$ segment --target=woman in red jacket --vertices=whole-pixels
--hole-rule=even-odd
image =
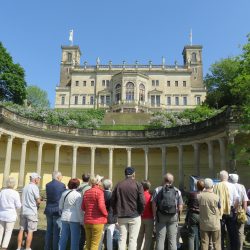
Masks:
[[[86,235],[86,250],[97,250],[101,239],[104,226],[107,222],[107,216],[108,214],[106,209],[104,197],[104,193],[101,187],[102,186],[101,181],[104,178],[96,174],[96,176],[90,178],[90,183],[93,187],[85,192],[82,204],[82,209],[84,212],[84,223]]]

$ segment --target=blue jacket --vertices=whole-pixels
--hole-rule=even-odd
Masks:
[[[44,213],[47,215],[59,216],[59,201],[63,192],[64,192],[66,188],[64,184],[58,181],[53,179],[52,181],[46,184],[46,192],[47,200],[45,209]]]

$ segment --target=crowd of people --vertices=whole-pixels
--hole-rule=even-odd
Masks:
[[[47,221],[47,227],[45,239],[44,250],[66,250],[69,244],[71,250],[101,250],[104,244],[105,249],[112,250],[117,248],[121,250],[148,250],[152,249],[161,250],[176,250],[180,247],[179,240],[179,230],[181,234],[183,243],[183,249],[192,250],[206,250],[210,249],[219,250],[224,250],[225,242],[233,250],[243,250],[245,222],[250,223],[250,206],[245,187],[238,183],[240,177],[236,174],[229,174],[225,171],[220,171],[220,182],[216,184],[209,178],[197,180],[197,191],[187,194],[187,209],[185,221],[186,234],[184,235],[178,226],[183,208],[183,200],[181,191],[174,186],[174,176],[169,173],[163,176],[162,184],[150,192],[151,183],[147,180],[138,183],[135,178],[135,169],[131,167],[126,167],[124,172],[125,178],[113,188],[112,181],[99,175],[93,176],[82,174],[82,183],[76,178],[69,179],[67,187],[61,182],[63,177],[60,171],[54,171],[52,175],[52,181],[46,185],[46,205],[44,213]],[[21,208],[20,213],[20,228],[17,243],[17,250],[25,249],[31,250],[33,234],[37,229],[38,219],[38,210],[41,200],[38,186],[41,178],[37,173],[31,173],[30,178],[30,183],[23,188],[21,198],[18,192],[14,190],[17,181],[12,177],[8,178],[6,188],[0,192],[0,243],[1,249],[7,249],[17,216],[16,210]],[[24,248],[22,248],[24,235],[26,239]]]

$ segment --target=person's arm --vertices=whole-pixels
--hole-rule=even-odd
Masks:
[[[95,195],[97,195],[97,199],[98,207],[101,212],[105,217],[106,215],[107,217],[108,213],[106,209],[104,197],[104,195],[103,191],[99,192]]]
[[[42,199],[41,199],[38,187],[35,185],[33,189],[33,191],[34,197],[36,201],[37,206],[38,208],[40,204]]]
[[[138,184],[138,199],[139,197],[138,202],[138,213],[141,214],[143,213],[145,206],[145,199],[144,192],[143,188],[141,184]]]
[[[152,201],[152,209],[154,219],[156,216],[157,207],[156,206],[156,202],[154,201]]]
[[[178,196],[179,194],[178,200],[178,202],[177,206],[178,204],[178,208],[179,218],[181,214],[183,209],[183,201],[182,196],[180,191],[178,191]]]
[[[19,193],[17,192],[15,200],[15,207],[16,209],[20,209],[21,207],[21,202]]]

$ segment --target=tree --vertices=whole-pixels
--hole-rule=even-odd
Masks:
[[[13,61],[12,57],[10,55],[4,47],[0,41],[0,100],[5,101],[11,101],[18,104],[23,104],[23,103],[26,98],[26,87],[25,74],[24,70],[19,64],[15,64]]]
[[[51,105],[50,104],[48,98],[47,92],[43,90],[36,86],[32,85],[28,86],[26,90],[27,90],[27,99],[28,105],[29,103],[32,107],[47,108]]]
[[[205,76],[205,83],[207,87],[207,94],[206,103],[211,107],[215,107],[219,108],[225,105],[245,105],[250,104],[250,35],[248,35],[248,43],[242,47],[242,54],[236,57],[230,57],[219,61],[213,64],[210,68],[210,73]]]

